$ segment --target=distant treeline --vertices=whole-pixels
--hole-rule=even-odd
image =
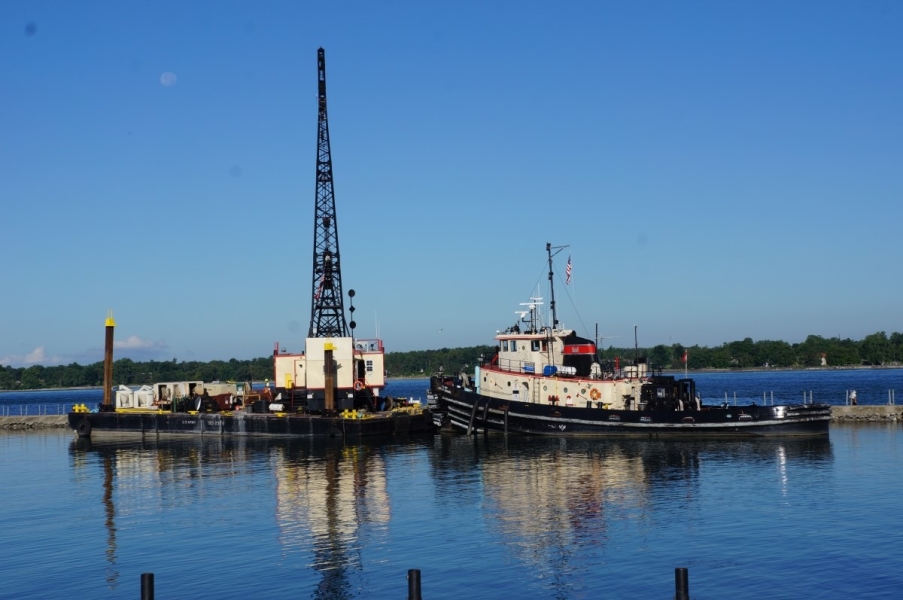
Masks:
[[[271,356],[257,359],[202,362],[196,361],[154,361],[138,362],[125,358],[113,361],[113,385],[140,385],[160,382],[194,380],[209,381],[262,381],[273,376],[273,360]],[[101,361],[88,365],[71,364],[63,366],[45,366],[35,365],[23,368],[0,367],[0,390],[102,386],[104,365]]]
[[[688,369],[781,368],[829,366],[890,365],[903,363],[903,334],[879,332],[867,336],[859,341],[810,335],[804,342],[795,344],[779,341],[743,339],[712,348],[702,346],[660,345],[650,348],[618,348],[611,346],[598,352],[602,360],[613,360],[618,356],[624,365],[636,356],[646,357],[651,366],[667,369],[683,369],[686,354]],[[113,385],[139,385],[157,382],[193,380],[209,381],[263,381],[273,377],[273,358],[269,356],[247,360],[199,362],[154,361],[138,362],[125,358],[114,361]],[[425,377],[442,367],[447,373],[455,373],[464,368],[470,371],[482,355],[488,358],[496,351],[492,345],[475,347],[386,353],[386,369],[389,377]],[[19,368],[0,366],[0,390],[101,386],[103,382],[103,361],[84,366],[77,364],[47,367],[36,365]]]
[[[903,358],[903,334],[894,332],[889,337],[884,331],[868,335],[860,341],[811,335],[802,343],[792,344],[782,341],[761,340],[754,342],[751,338],[722,344],[713,348],[703,346],[659,345],[652,348],[639,348],[639,356],[646,356],[650,364],[667,369],[680,369],[684,368],[683,357],[686,352],[688,369],[716,369],[772,367],[779,368],[799,368],[825,365],[832,366],[885,365],[899,364]],[[600,352],[603,359],[613,359],[616,355],[629,360],[635,358],[634,348],[617,348],[611,347]]]
[[[684,369],[683,356],[687,356],[687,369],[743,369],[764,367],[785,368],[821,366],[847,366],[900,364],[903,359],[903,334],[879,332],[867,336],[859,341],[810,335],[804,342],[795,344],[768,340],[754,341],[750,338],[724,344],[714,348],[676,344],[635,348],[611,347],[599,349],[600,360],[613,360],[619,357],[624,365],[638,356],[645,357],[650,365],[665,369]],[[469,348],[447,349],[398,353],[388,353],[386,361],[390,375],[407,376],[425,375],[443,365],[446,372],[457,372],[465,365],[475,365],[480,355],[491,356],[496,349],[492,346],[478,346]]]

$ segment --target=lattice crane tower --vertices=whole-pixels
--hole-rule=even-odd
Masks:
[[[311,319],[308,337],[348,337],[343,305],[339,246],[327,112],[325,61],[325,52],[323,48],[318,48],[318,85],[319,107],[317,143],[316,194],[314,228],[314,241]]]

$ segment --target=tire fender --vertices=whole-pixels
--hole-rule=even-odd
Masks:
[[[80,437],[91,437],[92,426],[90,420],[85,416],[78,424],[76,428],[77,435]]]

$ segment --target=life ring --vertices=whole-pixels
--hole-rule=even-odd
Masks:
[[[354,386],[354,390],[356,391],[360,391],[363,389],[363,385],[361,381],[355,381]]]
[[[593,388],[592,390],[591,388],[590,395],[591,399],[596,400],[598,400],[601,396],[601,392],[597,389]]]
[[[91,422],[87,418],[83,418],[78,424],[76,428],[76,431],[79,437],[90,437],[92,428]]]

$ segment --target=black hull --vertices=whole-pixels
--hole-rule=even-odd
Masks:
[[[599,408],[567,407],[493,399],[459,387],[436,386],[433,390],[437,395],[437,417],[454,430],[469,433],[494,431],[513,434],[560,436],[622,436],[726,437],[801,436],[828,435],[831,414],[830,406],[822,404],[759,406],[704,407],[700,410],[610,410]]]
[[[272,414],[170,413],[73,412],[68,414],[68,425],[81,437],[89,437],[106,434],[120,434],[239,436],[349,437],[380,436],[399,434],[433,434],[435,429],[430,411],[425,410],[420,413],[381,413],[362,419],[308,415],[277,416]]]

